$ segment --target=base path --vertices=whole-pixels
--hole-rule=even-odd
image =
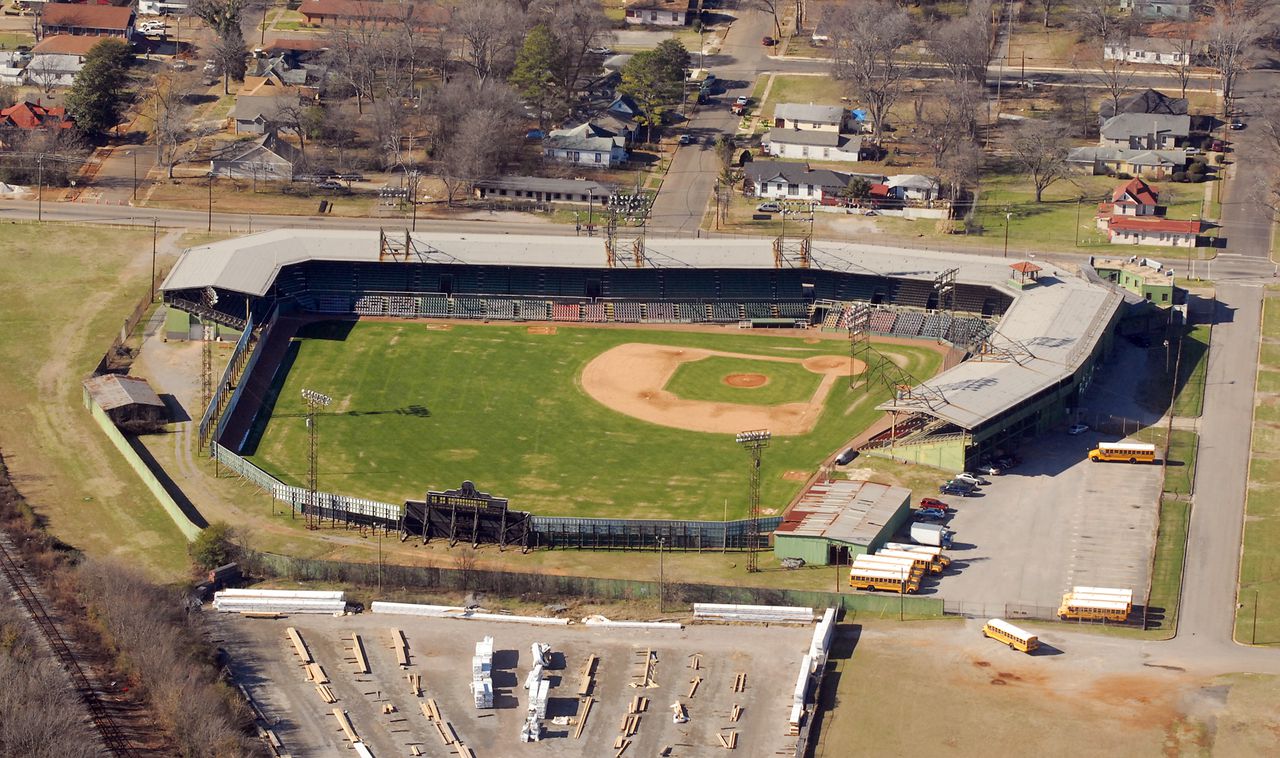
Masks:
[[[591,397],[612,410],[655,424],[692,431],[715,433],[732,433],[751,428],[768,428],[776,436],[802,435],[811,432],[821,414],[826,398],[839,379],[850,375],[851,360],[838,356],[816,356],[805,359],[757,355],[639,343],[627,343],[613,348],[597,356],[584,368],[581,378],[582,387]],[[766,362],[797,364],[824,377],[808,401],[765,406],[683,399],[663,389],[681,364],[710,357],[718,356]],[[857,374],[866,367],[857,361],[852,367]]]

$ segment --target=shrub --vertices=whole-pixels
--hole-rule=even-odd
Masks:
[[[1172,173],[1171,178],[1172,181],[1175,182],[1183,183],[1188,181],[1186,173],[1182,171],[1177,171]]]
[[[1115,174],[1116,178],[1122,180],[1128,180],[1134,178],[1130,173],[1121,171]]]
[[[200,533],[188,548],[190,556],[197,567],[207,570],[214,569],[231,561],[234,550],[232,528],[224,522],[219,521],[212,523]]]

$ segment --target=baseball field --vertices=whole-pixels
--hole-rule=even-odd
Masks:
[[[779,512],[819,464],[881,416],[873,407],[888,397],[883,384],[849,389],[849,375],[865,368],[849,361],[847,343],[837,335],[742,333],[736,331],[360,321],[313,323],[295,339],[248,453],[255,463],[289,483],[304,484],[307,476],[307,435],[301,391],[303,387],[330,395],[334,401],[318,417],[320,490],[397,502],[472,479],[480,489],[510,499],[512,507],[546,515],[705,519],[745,517],[748,457],[734,442],[734,432],[764,428],[775,434],[763,464],[762,502],[766,512]],[[939,352],[924,344],[878,344],[877,349],[920,379],[932,376],[941,365]]]

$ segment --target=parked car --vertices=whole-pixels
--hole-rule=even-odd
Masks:
[[[696,142],[696,138],[690,134],[687,133],[679,135],[678,142],[681,145],[687,145],[692,144]]]
[[[989,476],[999,476],[1001,473],[1001,469],[997,466],[988,463],[979,465],[977,468],[978,473]]]
[[[762,213],[776,213],[781,212],[782,208],[777,202],[764,202],[756,205],[756,211]]]
[[[984,479],[977,475],[970,472],[963,472],[956,475],[953,479],[953,481],[963,482],[975,486],[977,486],[990,483]]]
[[[137,26],[137,31],[145,35],[158,34],[163,34],[166,30],[166,23],[162,21],[147,21]]]
[[[965,483],[952,480],[941,485],[939,489],[940,494],[949,495],[956,495],[964,497],[969,497],[976,494],[976,488]]]
[[[600,46],[598,47],[593,47],[588,49],[588,53],[604,56],[612,55],[614,51],[610,47],[604,46]]]
[[[775,46],[778,42],[776,39],[770,36],[764,36],[762,39],[762,45],[768,47]]]
[[[1189,156],[1195,156],[1202,155],[1204,151],[1200,148],[1195,146],[1186,146],[1184,149],[1184,153]]]
[[[1234,118],[1229,124],[1229,128],[1232,130],[1241,130],[1246,128],[1245,124],[1242,120],[1238,118]]]
[[[846,465],[856,458],[859,452],[854,448],[848,448],[835,458],[836,465]]]
[[[946,512],[940,509],[928,508],[924,508],[916,511],[914,515],[917,519],[934,521],[938,520],[942,520],[946,518]]]
[[[930,508],[939,509],[946,511],[950,509],[949,505],[943,501],[930,497],[925,497],[921,499],[919,504],[920,508]]]
[[[318,182],[314,185],[317,189],[326,190],[340,190],[345,189],[344,185],[338,181],[330,179],[326,179],[326,180]]]
[[[1209,149],[1214,152],[1227,152],[1228,146],[1227,140],[1215,139],[1210,142]]]
[[[740,106],[746,106],[749,102],[749,98],[744,95],[739,95],[735,100],[735,105]]]
[[[1068,435],[1074,436],[1079,435],[1089,430],[1089,426],[1086,424],[1079,423],[1071,426],[1067,431]]]

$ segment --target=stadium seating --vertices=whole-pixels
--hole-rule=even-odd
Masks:
[[[447,298],[441,295],[428,295],[418,299],[418,305],[419,315],[426,317],[447,317],[449,314],[449,303]]]
[[[556,321],[580,321],[582,314],[581,304],[577,303],[552,302],[551,307],[551,320]]]
[[[719,287],[718,296],[723,299],[740,300],[771,300],[774,296],[774,289],[772,280],[759,275],[755,272],[721,271],[719,277]]]
[[[548,303],[545,301],[533,300],[518,300],[519,310],[519,317],[524,320],[534,320],[539,321],[548,320]]]
[[[706,315],[705,306],[699,302],[681,302],[677,304],[677,317],[682,322],[700,322],[706,320]]]
[[[808,319],[810,314],[810,308],[809,304],[805,302],[784,301],[777,304],[778,315],[783,318],[800,319]]]
[[[685,298],[693,299],[714,296],[716,291],[716,272],[711,270],[685,269],[670,269],[662,272],[663,289],[662,296],[673,300]]]
[[[893,328],[892,333],[896,335],[910,337],[919,336],[920,332],[925,320],[925,314],[914,311],[903,311],[898,313]]]
[[[388,307],[387,314],[394,317],[409,318],[415,316],[415,305],[414,298],[406,295],[392,295],[387,297],[388,303]]]
[[[453,297],[453,315],[458,318],[472,318],[481,319],[486,317],[487,311],[485,300],[477,297],[463,296]]]
[[[744,305],[745,316],[749,319],[761,319],[772,318],[775,316],[772,304],[767,302],[746,302]]]
[[[581,317],[583,321],[597,323],[607,321],[606,305],[602,302],[591,302],[582,305]]]
[[[675,305],[670,302],[660,301],[662,302],[650,302],[646,304],[646,322],[669,323],[676,321],[676,312]]]
[[[935,294],[932,282],[917,280],[900,280],[892,300],[894,305],[927,308]]]
[[[869,319],[869,325],[870,331],[877,333],[888,334],[894,332],[894,324],[897,318],[897,313],[891,310],[885,309],[878,309],[872,313]]]
[[[718,301],[710,303],[709,321],[725,323],[730,323],[738,321],[742,318],[741,307],[738,303]]]
[[[486,298],[485,303],[487,319],[510,320],[515,318],[516,308],[515,302],[510,300],[498,298]]]
[[[830,307],[825,311],[821,325],[822,330],[834,330],[838,328],[841,322],[844,311],[843,307]]]
[[[634,323],[643,320],[643,309],[640,303],[628,301],[618,301],[614,303],[614,320],[618,322]]]
[[[648,297],[659,291],[661,284],[658,270],[650,269],[616,269],[607,272],[602,281],[602,287],[606,296],[613,298],[641,298]]]
[[[948,332],[953,319],[950,315],[945,313],[936,312],[928,314],[922,326],[920,334],[925,337],[940,338],[945,336]]]
[[[316,297],[316,311],[323,313],[343,314],[352,312],[352,297],[345,295],[326,295]]]

